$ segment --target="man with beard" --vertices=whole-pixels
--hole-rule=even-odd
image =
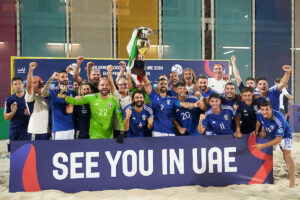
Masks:
[[[226,82],[223,78],[223,76],[224,68],[222,64],[218,63],[216,63],[213,67],[213,69],[214,77],[208,79],[208,87],[214,90],[219,94],[225,93],[224,92],[224,90]]]
[[[90,94],[90,95],[83,96],[81,100],[78,100],[69,96],[65,95],[61,98],[64,98],[66,102],[75,105],[79,105],[88,104],[90,105],[91,115],[89,133],[90,139],[96,139],[113,138],[113,114],[116,114],[119,121],[120,127],[120,131],[124,131],[123,124],[123,119],[122,112],[115,97],[110,94],[110,88],[111,86],[109,80],[103,77],[100,80],[98,90],[99,88],[99,93]],[[123,138],[123,134],[119,137]]]
[[[187,90],[188,94],[194,94],[194,93],[196,89],[196,77],[194,72],[191,68],[187,68],[183,70],[181,81],[186,85]]]
[[[98,93],[98,86],[100,79],[100,71],[96,69],[92,69],[92,68],[94,65],[94,63],[92,62],[88,62],[86,67],[87,73],[88,81],[90,84],[92,91],[92,93]],[[84,60],[85,59],[81,56],[78,56],[76,60],[77,62],[77,63],[74,74],[74,80],[78,82],[79,86],[83,81],[83,79],[79,76],[79,72],[80,68],[81,65]]]
[[[27,88],[26,92],[25,99],[27,103],[34,102],[33,111],[31,114],[28,126],[28,131],[31,135],[31,140],[48,140],[49,138],[48,130],[49,116],[49,101],[41,95],[42,84],[42,80],[38,77],[33,77],[33,72],[36,67],[37,67],[37,63],[35,62],[31,62],[29,66],[29,70],[27,78]]]
[[[198,76],[197,87],[198,87],[200,91],[196,91],[194,95],[199,97],[203,97],[203,99],[207,100],[210,95],[217,92],[215,92],[215,91],[208,87],[208,78],[205,74],[201,74]]]
[[[25,98],[24,85],[21,77],[14,77],[12,80],[12,87],[15,92],[15,93],[7,98],[6,98],[4,106],[4,119],[6,120],[10,120],[9,130],[8,143],[7,142],[8,148],[9,153],[10,151],[10,145],[11,141],[24,140],[30,140],[30,135],[27,134],[27,130],[29,118],[29,113],[28,108],[26,105]]]
[[[279,84],[273,87],[269,88],[268,89],[268,85],[267,81],[265,77],[261,77],[257,79],[257,86],[259,98],[258,99],[258,103],[260,106],[260,102],[263,100],[268,100],[271,102],[273,110],[278,111],[279,111],[279,108],[280,94],[282,90],[288,82],[289,78],[291,73],[292,67],[288,65],[284,65],[282,68],[285,73],[283,77],[281,79]]]
[[[167,95],[168,81],[165,79],[159,79],[157,89],[159,90],[159,94],[154,90],[147,77],[148,76],[143,76],[143,80],[145,83],[145,89],[150,98],[153,111],[154,115],[154,125],[152,133],[153,138],[154,137],[171,136],[175,136],[173,121],[175,114],[175,108],[177,107],[194,108],[200,105],[200,100],[195,103],[185,102],[181,102],[175,98],[168,96]]]
[[[266,136],[272,140],[262,144],[258,144],[251,146],[261,150],[261,149],[272,146],[276,149],[275,145],[279,145],[282,151],[284,160],[286,162],[289,174],[290,182],[290,186],[291,188],[295,187],[295,174],[294,170],[295,166],[293,159],[291,155],[292,141],[292,131],[290,127],[284,117],[281,113],[272,109],[271,101],[263,100],[260,105],[260,109],[257,114],[257,124],[256,129],[254,134],[257,135],[259,129],[261,125],[263,125],[265,132],[260,132],[261,138]]]
[[[238,87],[241,92],[243,88],[248,87],[252,87],[254,90],[256,86],[255,80],[254,78],[248,77],[246,80],[246,87],[244,84],[242,80],[238,69],[236,63],[236,57],[233,55],[231,58],[231,64],[232,62],[234,76]]]
[[[91,114],[90,107],[88,104],[83,104],[85,105],[78,105],[74,106],[73,114],[75,129],[75,139],[89,139],[89,126]],[[78,95],[81,97],[80,99],[84,96],[91,94],[91,90],[90,85],[89,83],[84,81],[79,87],[78,91]]]
[[[128,89],[133,93],[137,91],[142,91],[140,92],[144,93],[145,99],[145,103],[148,105],[150,105],[150,99],[146,91],[145,90],[145,86],[144,81],[136,83],[134,88],[134,84],[132,79],[130,73],[127,72],[126,77],[126,78],[128,82]]]
[[[177,72],[170,72],[169,77],[169,81],[171,84],[168,89],[167,94],[168,96],[175,97],[177,96],[176,89],[176,85],[179,81],[179,78]]]
[[[153,127],[153,110],[149,107],[145,105],[144,94],[140,91],[136,91],[133,95],[132,97],[133,101],[131,105],[126,106],[124,114],[124,130],[127,131],[127,137],[143,137],[150,136],[149,132]]]
[[[206,110],[206,104],[202,98],[201,100],[201,105],[202,106],[191,109],[181,108],[176,108],[176,120],[173,121],[176,128],[182,136],[183,134],[190,135],[198,135],[197,125],[199,120],[200,113]],[[176,98],[182,102],[189,102],[193,103],[198,102],[199,98],[193,95],[187,95],[187,90],[185,84],[182,82],[178,82],[176,85],[176,89],[178,96]]]
[[[256,121],[256,114],[258,110],[257,100],[253,97],[253,88],[251,87],[246,87],[242,89],[241,94],[241,101],[237,103],[237,110],[235,119],[236,129],[236,133],[239,134],[249,134],[254,131],[255,131]]]
[[[238,97],[236,93],[236,89],[234,84],[231,82],[227,82],[225,86],[225,93],[219,96],[221,96],[221,103],[224,105],[228,105],[232,107],[233,109],[236,102],[237,104],[238,98]]]
[[[69,140],[74,139],[74,125],[73,121],[72,114],[67,113],[67,109],[71,106],[68,105],[60,98],[57,95],[63,91],[68,95],[72,96],[73,94],[72,90],[69,89],[69,83],[68,74],[64,69],[59,72],[54,72],[42,90],[42,94],[45,98],[49,96],[49,108],[51,115],[51,122],[52,140]],[[49,89],[51,84],[54,79],[57,79],[59,85],[54,88]]]

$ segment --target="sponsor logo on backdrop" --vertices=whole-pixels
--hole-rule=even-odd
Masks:
[[[183,69],[181,65],[177,64],[176,64],[172,66],[171,71],[173,72],[175,72],[179,75],[181,75],[183,71]]]
[[[26,71],[25,67],[21,68],[19,68],[17,69],[17,73],[22,74],[24,74]]]

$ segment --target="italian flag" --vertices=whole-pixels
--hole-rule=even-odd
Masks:
[[[132,75],[131,76],[136,83],[141,82],[142,82],[142,77],[140,75],[132,74],[131,74],[131,70],[133,67],[135,58],[137,57],[138,51],[137,47],[138,33],[138,29],[134,29],[133,33],[132,34],[131,38],[127,46],[127,51],[129,55],[129,58],[127,68],[127,72],[128,72]]]

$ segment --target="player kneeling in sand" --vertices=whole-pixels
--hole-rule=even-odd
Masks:
[[[260,111],[257,112],[257,120],[256,129],[254,133],[256,135],[260,127],[262,124],[265,131],[260,132],[260,135],[263,137],[267,136],[273,140],[263,144],[257,144],[253,146],[259,149],[261,149],[279,144],[280,147],[283,153],[283,156],[288,168],[290,180],[290,187],[295,187],[295,179],[294,166],[294,162],[291,155],[292,139],[292,131],[290,127],[284,117],[280,112],[273,110],[270,102],[266,100],[262,100],[260,107]]]

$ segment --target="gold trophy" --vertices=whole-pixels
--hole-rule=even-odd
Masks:
[[[146,27],[140,27],[138,30],[138,35],[137,44],[138,54],[134,62],[133,68],[131,69],[131,73],[134,74],[144,76],[146,72],[145,71],[144,66],[145,68],[145,63],[144,59],[145,55],[149,50],[150,46],[150,41],[147,37],[151,35],[153,33],[151,29]]]

